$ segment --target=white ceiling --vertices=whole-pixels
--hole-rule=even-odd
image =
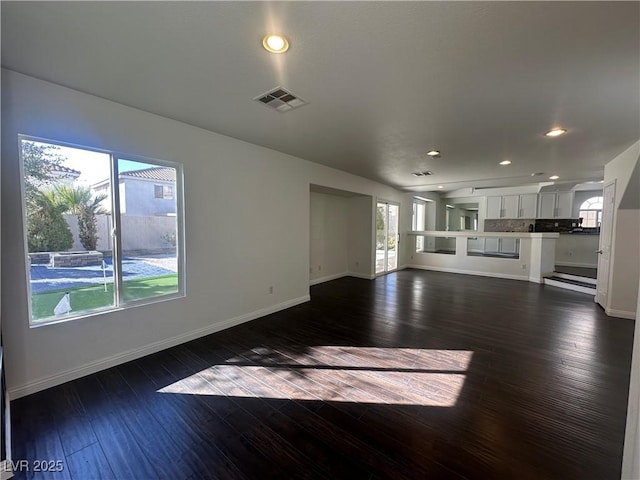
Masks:
[[[640,137],[640,4],[636,2],[256,2],[85,2],[2,2],[2,65],[10,69],[383,182],[403,189],[428,190],[444,184],[444,191],[469,186],[501,186],[533,183],[557,173],[563,181],[600,180],[604,164]],[[251,100],[276,85],[285,87],[311,104],[282,114]],[[286,33],[292,46],[285,55],[268,54],[261,46],[261,37],[268,32]],[[552,140],[541,135],[556,124],[570,129],[567,135]],[[424,154],[433,147],[442,150],[442,159],[431,159]],[[412,171],[433,170],[434,176],[417,178]],[[513,161],[510,167],[497,166],[505,158]],[[544,177],[531,177],[531,172],[545,172]]]

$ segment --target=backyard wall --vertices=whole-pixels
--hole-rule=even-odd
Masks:
[[[98,240],[96,249],[100,251],[112,251],[112,241],[111,232],[112,228],[111,217],[110,215],[96,215]],[[80,241],[79,237],[78,216],[74,214],[63,214],[64,218],[72,232],[74,244],[68,251],[80,251],[85,250]]]
[[[403,202],[403,195],[395,189],[324,166],[29,77],[10,71],[2,70],[2,296],[12,301],[2,303],[2,331],[6,349],[7,385],[13,397],[24,395],[309,300],[309,221],[310,183],[399,202]],[[30,329],[27,310],[28,300],[18,154],[18,133],[163,160],[183,162],[185,182],[186,268],[187,297]],[[405,218],[401,217],[400,232],[409,230]],[[274,121],[286,121],[284,116],[274,115]]]
[[[176,217],[156,216],[139,216],[125,215],[121,217],[122,233],[122,244],[123,252],[149,252],[169,250],[174,246],[167,240],[167,235],[176,232]],[[98,236],[97,251],[111,251],[113,247],[111,234],[112,228],[112,217],[108,215],[96,215]],[[77,215],[65,214],[64,217],[72,233],[74,241],[72,248],[68,251],[80,251],[85,249],[80,242],[78,232],[78,222]]]

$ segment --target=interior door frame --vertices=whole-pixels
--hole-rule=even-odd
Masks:
[[[399,266],[400,254],[399,244],[400,236],[399,232],[400,226],[401,203],[394,201],[377,198],[375,202],[374,219],[374,243],[373,247],[374,253],[374,273],[376,277],[397,271]],[[388,247],[389,229],[389,206],[392,205],[398,208],[396,235],[396,246],[395,250],[396,254],[396,265],[394,269],[388,269],[388,255],[389,251]],[[380,272],[377,271],[377,251],[376,247],[377,239],[377,212],[380,204],[386,205],[385,212],[385,225],[384,248],[383,270]]]
[[[603,186],[603,209],[598,251],[597,272],[597,277],[596,294],[593,300],[600,305],[606,310],[608,305],[611,261],[611,252],[613,232],[613,228],[615,224],[616,213],[615,209],[616,191],[616,182],[615,180]],[[611,218],[608,225],[604,225],[605,213],[605,190],[611,186],[613,189]],[[603,245],[604,236],[603,233],[606,228],[608,231],[609,245]],[[601,265],[605,254],[608,261],[608,266],[605,273]],[[602,291],[603,286],[606,287],[606,291]]]

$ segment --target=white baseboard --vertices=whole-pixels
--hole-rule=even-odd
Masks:
[[[367,274],[352,272],[348,272],[347,275],[352,277],[364,279],[368,280],[372,280],[376,278],[375,274],[367,275]]]
[[[132,360],[211,334],[291,307],[310,301],[310,296],[306,295],[242,315],[173,337],[131,350],[106,358],[100,359],[76,368],[38,379],[16,387],[9,388],[8,393],[11,400],[15,399],[71,381]]]
[[[14,475],[11,462],[8,458],[7,460],[0,462],[0,480],[7,480],[13,478]]]
[[[529,281],[529,275],[519,275],[495,273],[491,272],[475,271],[443,267],[439,267],[420,265],[407,265],[407,268],[411,268],[418,269],[436,271],[440,272],[462,274],[506,279],[526,281]]]
[[[347,272],[343,272],[337,274],[329,275],[311,280],[309,284],[311,285],[315,285],[326,282],[334,280],[345,277],[351,275]]]
[[[597,264],[582,263],[564,262],[555,262],[556,267],[557,266],[577,267],[588,268],[597,268]]]
[[[628,319],[632,320],[636,320],[636,312],[630,311],[626,311],[614,309],[605,309],[605,313],[609,316],[620,318]]]

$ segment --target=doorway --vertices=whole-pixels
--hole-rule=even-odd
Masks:
[[[399,237],[398,233],[399,205],[390,202],[378,201],[376,211],[376,253],[375,274],[382,274],[397,270],[398,266],[398,249]]]

